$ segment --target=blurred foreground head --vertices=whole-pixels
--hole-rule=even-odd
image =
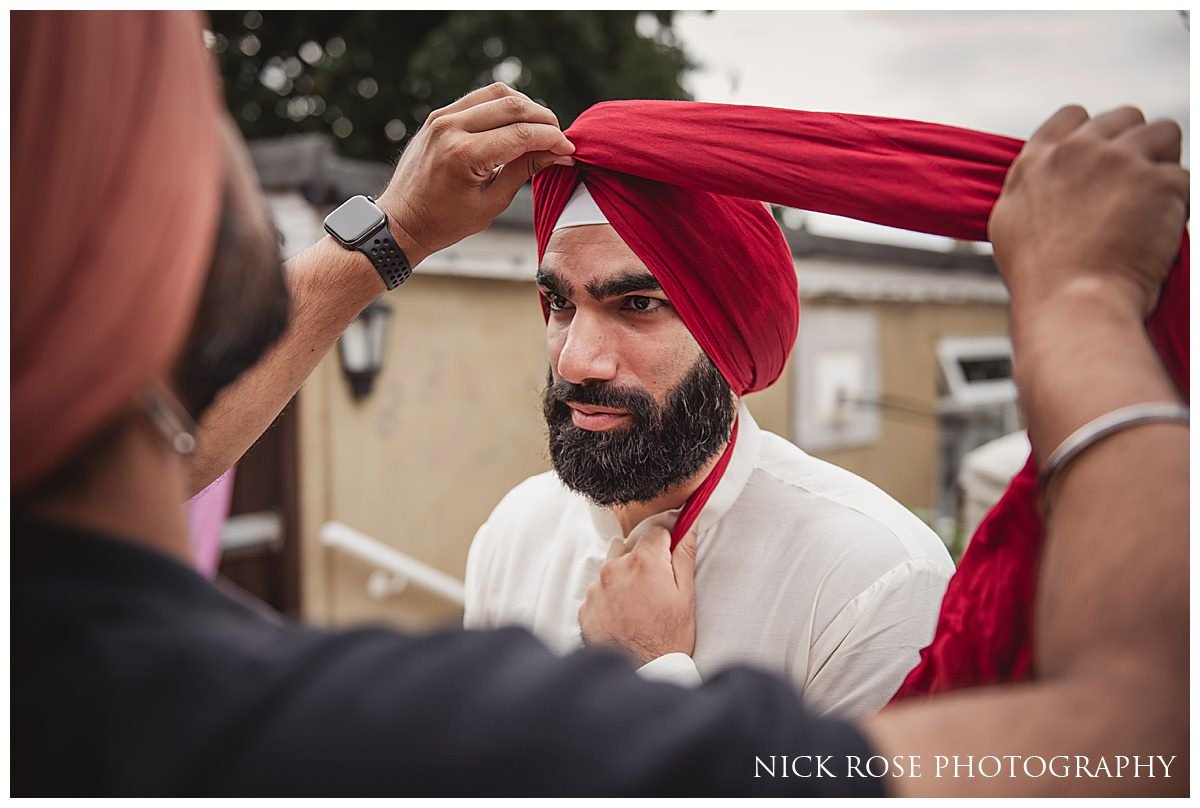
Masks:
[[[14,12],[12,16],[12,487],[17,495],[30,492],[73,465],[129,419],[145,415],[147,395],[180,399],[193,418],[280,333],[286,320],[287,299],[274,238],[240,139],[223,120],[219,86],[202,41],[203,18],[193,13]]]

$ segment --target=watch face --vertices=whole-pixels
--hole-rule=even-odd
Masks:
[[[341,241],[348,243],[357,242],[380,226],[385,220],[384,214],[370,201],[364,196],[356,196],[351,198],[331,213],[325,221],[326,228]]]

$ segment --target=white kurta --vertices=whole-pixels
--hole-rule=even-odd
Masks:
[[[913,514],[870,483],[841,468],[812,457],[779,436],[760,430],[743,404],[735,449],[724,475],[697,520],[696,601],[697,639],[692,659],[678,653],[658,659],[642,670],[648,675],[680,681],[709,676],[732,664],[752,664],[783,674],[797,683],[811,709],[853,717],[870,714],[887,703],[932,637],[941,599],[954,566],[941,540]],[[527,626],[552,648],[564,653],[582,645],[577,613],[604,560],[625,551],[648,524],[674,525],[678,510],[649,517],[625,538],[613,513],[566,489],[552,471],[523,481],[502,500],[474,538],[467,563],[465,624],[469,629],[514,624]]]

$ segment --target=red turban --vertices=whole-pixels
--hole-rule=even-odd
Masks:
[[[584,113],[566,133],[576,145],[576,169],[548,168],[534,179],[535,227],[541,256],[560,212],[581,175],[612,226],[661,283],[693,335],[738,393],[765,387],[779,374],[795,333],[795,286],[784,281],[765,217],[737,199],[760,200],[958,239],[986,240],[988,218],[1009,166],[1024,144],[1016,139],[920,122],[861,116],[685,102],[638,101],[600,103]],[[997,506],[978,529],[945,596],[935,637],[898,696],[1022,678],[1031,670],[1033,593],[1042,534],[1033,457]],[[1188,396],[1189,346],[1189,268],[1186,232],[1182,250],[1146,329],[1181,394]],[[676,541],[690,527],[725,466],[721,462],[686,505],[672,535]],[[730,262],[733,255],[762,259]],[[781,297],[765,300],[758,290]]]
[[[31,487],[99,433],[154,377],[164,373],[185,342],[208,264],[223,188],[217,77],[202,46],[202,18],[193,12],[12,13],[11,233],[12,351],[12,484],[15,491]]]

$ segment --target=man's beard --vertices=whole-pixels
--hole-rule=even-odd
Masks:
[[[180,396],[193,418],[199,420],[221,391],[257,363],[286,330],[291,310],[291,300],[285,277],[279,243],[272,234],[251,232],[241,221],[242,214],[235,208],[228,184],[208,274],[189,336],[177,365],[176,382]]]
[[[731,389],[708,357],[703,355],[661,406],[643,389],[607,384],[578,385],[562,380],[555,383],[549,375],[543,404],[553,465],[563,484],[603,507],[651,501],[695,475],[728,441],[735,411]],[[602,431],[587,430],[574,426],[568,402],[629,411],[631,423]]]

